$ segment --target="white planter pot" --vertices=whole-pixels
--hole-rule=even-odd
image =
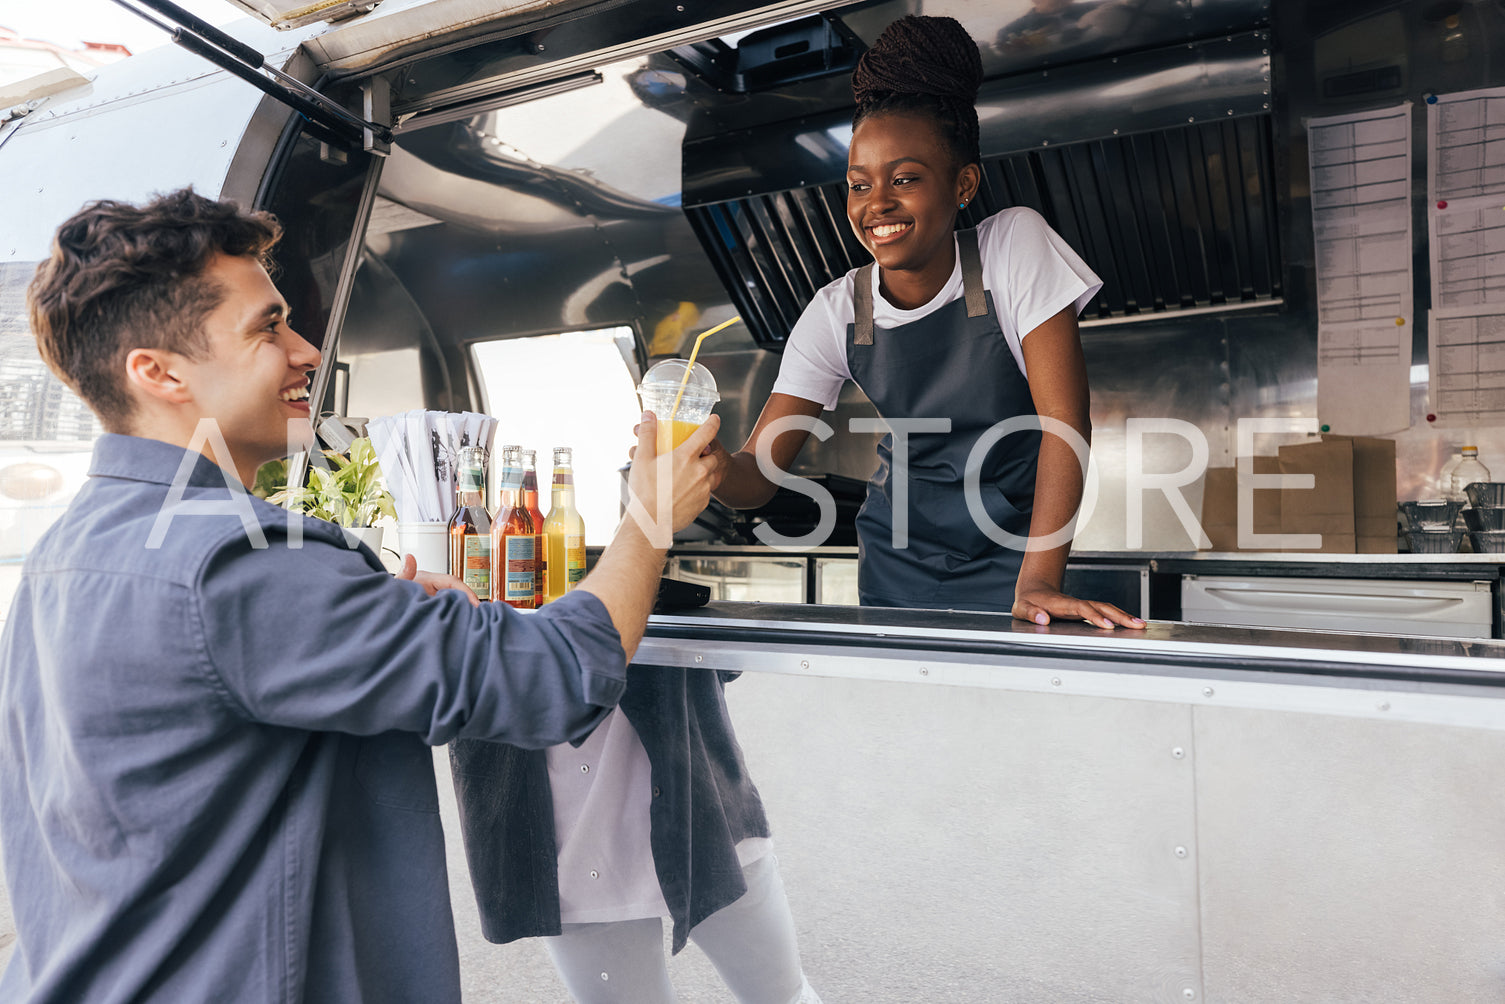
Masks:
[[[347,541],[353,550],[358,543],[363,543],[380,557],[383,535],[383,527],[364,527],[362,528],[343,528]]]

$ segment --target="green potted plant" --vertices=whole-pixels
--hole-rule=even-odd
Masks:
[[[381,516],[396,517],[393,499],[385,488],[375,451],[369,438],[354,439],[346,453],[330,450],[321,451],[328,464],[312,463],[309,468],[307,486],[287,487],[287,461],[275,461],[263,466],[258,472],[253,493],[272,503],[336,524],[379,553],[382,530],[374,525]]]

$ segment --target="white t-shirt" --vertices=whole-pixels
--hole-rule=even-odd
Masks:
[[[1022,206],[1001,211],[978,224],[977,230],[984,288],[992,293],[998,322],[1021,372],[1027,377],[1021,339],[1069,304],[1080,314],[1100,289],[1103,283],[1036,211]],[[828,410],[835,408],[842,383],[852,378],[847,357],[847,328],[854,320],[853,294],[856,269],[819,290],[790,333],[773,391],[820,403]],[[930,302],[911,310],[900,309],[887,301],[879,290],[879,269],[872,269],[875,328],[891,329],[920,319],[964,296],[959,254],[949,280]]]

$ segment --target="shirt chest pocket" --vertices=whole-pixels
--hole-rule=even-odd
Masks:
[[[361,789],[372,802],[387,807],[410,811],[436,813],[439,809],[432,754],[429,747],[410,734],[398,732],[389,732],[363,740],[355,764],[355,775]]]

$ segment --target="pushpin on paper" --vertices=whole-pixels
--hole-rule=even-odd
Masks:
[[[1405,319],[1402,317],[1397,317],[1395,322],[1397,326],[1405,326]]]
[[[1446,200],[1438,200],[1437,205],[1437,209],[1441,210],[1445,210],[1447,208],[1448,204]]]

